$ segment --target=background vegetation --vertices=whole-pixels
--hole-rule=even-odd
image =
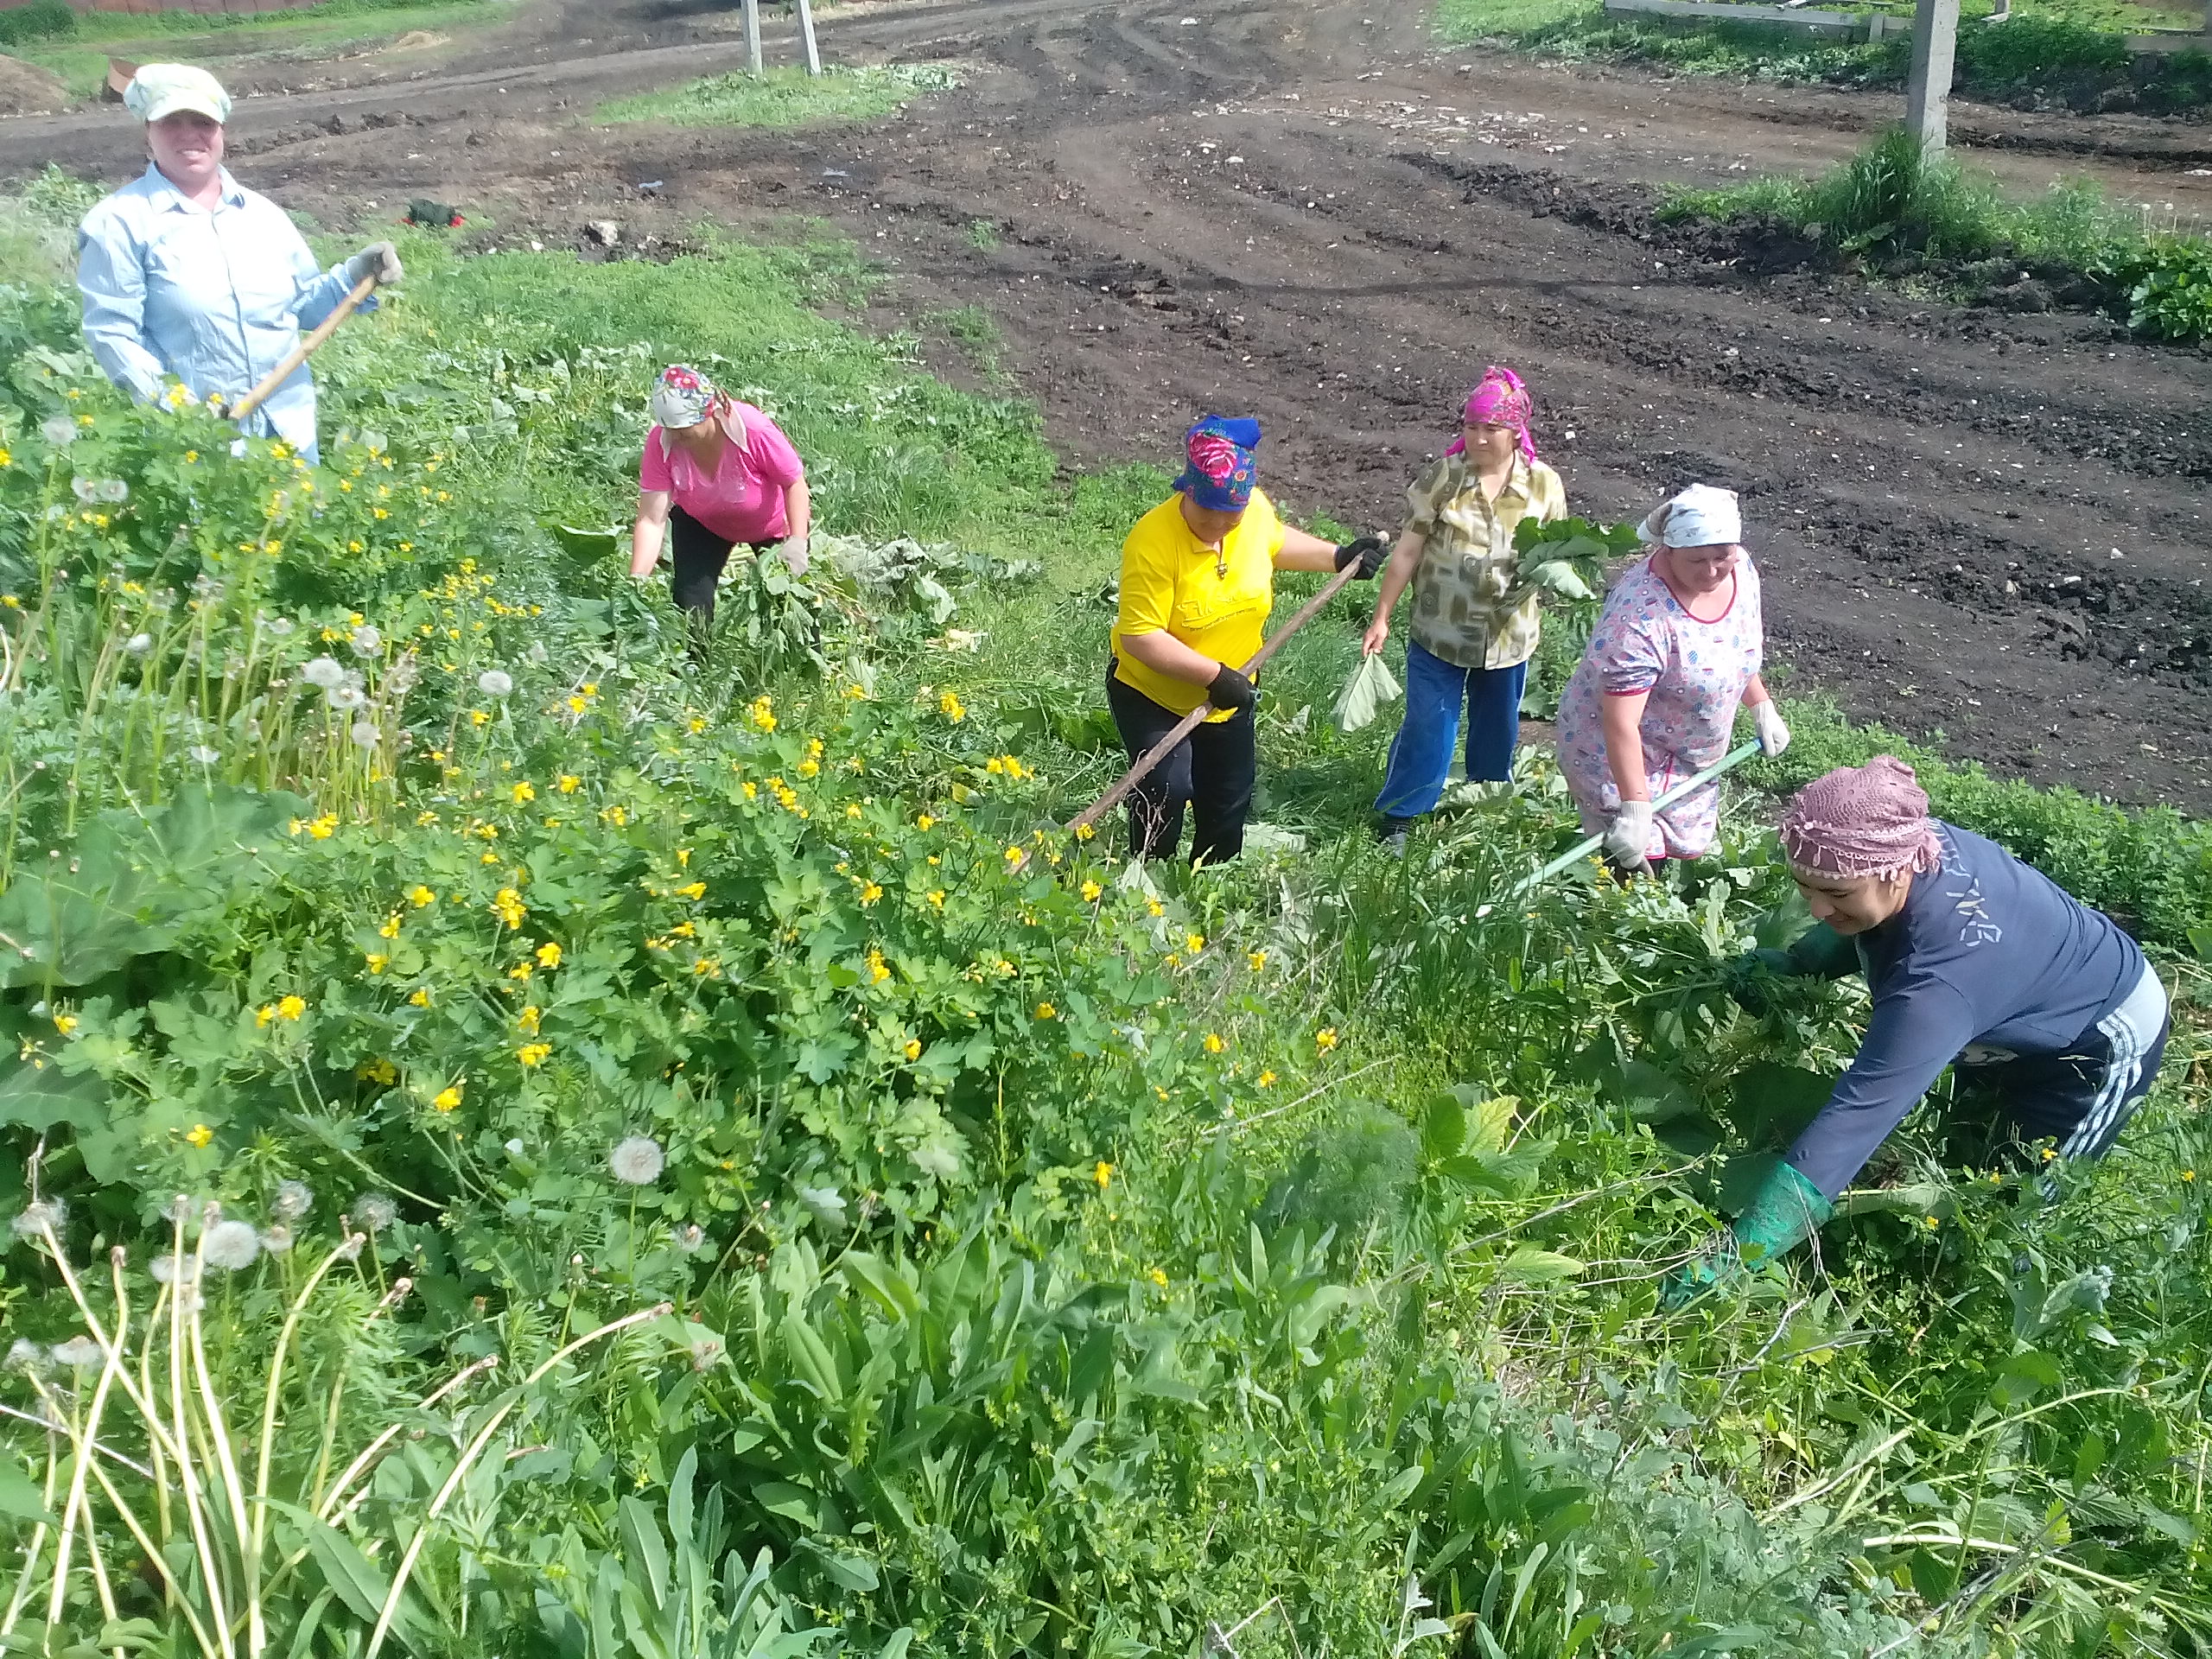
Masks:
[[[328,455],[319,470],[188,408],[126,408],[82,358],[50,258],[79,201],[58,179],[10,207],[0,499],[0,796],[9,813],[0,918],[0,1195],[10,1215],[0,1503],[15,1549],[0,1624],[21,1649],[557,1655],[1023,1654],[2201,1654],[2208,1641],[2205,1385],[2212,1372],[2196,969],[2167,955],[2188,1013],[2159,1094],[2111,1161],[2039,1185],[1927,1115],[1889,1149],[1811,1257],[1732,1311],[1656,1320],[1655,1286],[1764,1172],[1856,1040],[1852,994],[1821,987],[1754,1020],[1720,993],[1720,964],[1802,924],[1754,819],[1679,880],[1621,889],[1589,873],[1525,896],[1512,883],[1574,832],[1548,765],[1463,799],[1395,861],[1365,832],[1389,722],[1347,738],[1325,719],[1368,617],[1350,601],[1297,642],[1262,702],[1262,844],[1233,869],[1145,872],[1055,828],[1121,767],[1097,684],[1118,539],[1165,474],[1064,475],[1026,407],[949,391],[903,339],[870,340],[816,317],[807,296],[863,279],[844,252],[722,248],[664,267],[407,246],[410,290],[319,358]],[[805,453],[827,529],[808,577],[742,563],[709,666],[690,670],[661,588],[632,588],[616,552],[654,368],[677,356],[774,412]],[[2108,808],[2036,797],[2056,874],[2119,843]],[[2176,876],[2162,937],[2205,917],[2192,842],[2145,833],[2128,856]],[[1961,821],[1999,829],[2018,797],[1943,779]]]
[[[2212,57],[2191,46],[2173,53],[2131,54],[2121,36],[2158,28],[2197,29],[2202,17],[2191,9],[2096,3],[2094,0],[2054,0],[2016,7],[2008,22],[1988,27],[1986,5],[1965,7],[1957,48],[1954,92],[1981,99],[2082,111],[2136,110],[2161,114],[2184,113],[2212,103]],[[1560,60],[1638,62],[1658,67],[1774,81],[1902,88],[1910,66],[1910,31],[1877,42],[1847,41],[1769,27],[1611,16],[1585,0],[1439,0],[1438,31],[1447,42],[1498,41]],[[1909,25],[1910,8],[1888,15]]]

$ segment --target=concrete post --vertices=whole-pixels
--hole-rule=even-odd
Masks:
[[[742,0],[743,24],[747,44],[749,71],[757,76],[763,71],[763,61],[759,9],[759,0]],[[1955,0],[1952,1],[1955,16]]]
[[[1907,126],[1916,134],[1925,153],[1937,153],[1946,149],[1948,95],[1953,78],[1960,8],[1959,0],[1917,0],[1914,27],[1912,56],[1908,92]]]
[[[810,76],[819,76],[822,73],[822,65],[812,16],[810,0],[795,0],[808,71]]]

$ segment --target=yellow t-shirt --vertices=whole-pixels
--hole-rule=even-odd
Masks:
[[[1207,700],[1206,688],[1160,673],[1128,655],[1121,644],[1125,635],[1164,632],[1195,651],[1239,669],[1259,650],[1272,604],[1274,560],[1283,546],[1286,532],[1266,494],[1255,489],[1243,518],[1225,539],[1220,555],[1197,537],[1183,517],[1179,494],[1148,512],[1135,525],[1123,544],[1118,614],[1112,635],[1116,678],[1177,714],[1188,714]],[[1232,711],[1217,711],[1211,719],[1227,720]]]

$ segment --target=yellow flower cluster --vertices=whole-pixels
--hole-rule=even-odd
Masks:
[[[279,1018],[287,1021],[296,1021],[302,1018],[308,1006],[303,998],[296,994],[288,994],[272,1004],[265,1005],[256,1012],[257,1027],[265,1027]]]
[[[958,697],[949,690],[942,693],[938,700],[939,710],[950,720],[956,722],[964,720],[965,709]]]
[[[986,772],[993,775],[1002,775],[1019,781],[1034,778],[1036,774],[1033,769],[1026,767],[1014,755],[1009,754],[993,757],[986,762]]]
[[[771,698],[764,694],[756,697],[748,707],[747,718],[753,725],[764,733],[772,733],[779,723],[774,713]]]
[[[447,1087],[437,1094],[432,1101],[432,1105],[438,1112],[448,1114],[457,1109],[461,1103],[462,1096],[461,1086],[457,1084]]]
[[[508,929],[518,929],[526,913],[518,893],[514,887],[501,887],[495,896],[491,907]]]
[[[540,1042],[526,1045],[518,1049],[517,1057],[520,1065],[526,1068],[534,1068],[540,1065],[551,1052],[550,1045]]]
[[[294,818],[289,821],[289,833],[296,837],[304,831],[315,840],[329,839],[339,823],[339,817],[334,814],[327,813],[311,820]]]

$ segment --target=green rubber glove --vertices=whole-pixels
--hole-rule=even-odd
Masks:
[[[1779,1163],[1755,1194],[1749,1206],[1712,1249],[1674,1272],[1661,1290],[1660,1310],[1673,1313],[1711,1291],[1732,1286],[1750,1270],[1771,1265],[1804,1240],[1834,1213],[1833,1205],[1801,1172],[1786,1163]]]
[[[1746,1012],[1763,1015],[1773,1007],[1772,988],[1776,981],[1791,978],[1837,979],[1859,970],[1861,963],[1856,944],[1823,923],[1817,923],[1787,949],[1763,948],[1746,952],[1725,965],[1722,982],[1728,993]]]

